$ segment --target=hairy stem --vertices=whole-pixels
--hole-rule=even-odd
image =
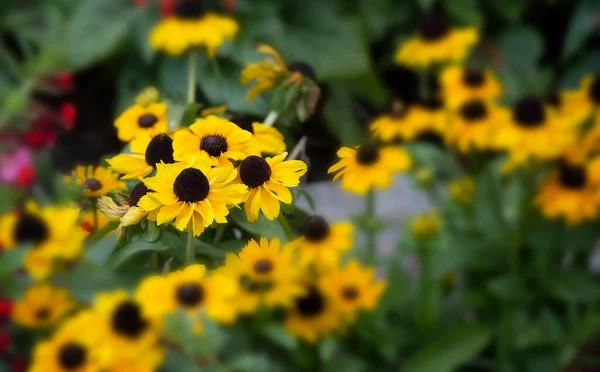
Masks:
[[[188,265],[193,264],[195,261],[195,237],[192,230],[191,227],[188,231],[187,241],[185,255],[185,264]]]
[[[187,103],[191,103],[195,102],[195,93],[196,81],[197,59],[197,52],[193,50],[189,52],[188,69],[188,82]]]

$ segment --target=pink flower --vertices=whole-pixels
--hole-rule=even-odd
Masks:
[[[19,148],[11,154],[0,154],[0,181],[7,184],[16,185],[22,187],[27,187],[33,179],[34,170],[33,167],[30,154],[28,150],[24,148]]]

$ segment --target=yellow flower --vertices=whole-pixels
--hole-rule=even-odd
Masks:
[[[470,177],[466,176],[464,177],[455,179],[449,183],[448,188],[449,193],[453,200],[461,204],[465,205],[470,203],[472,199],[474,191],[474,185],[473,181]]]
[[[137,105],[146,106],[159,101],[159,91],[154,87],[148,87],[144,89],[136,96],[135,102]]]
[[[238,172],[232,167],[221,167],[211,168],[208,157],[201,153],[194,156],[188,163],[162,164],[157,164],[157,175],[144,180],[145,185],[154,192],[147,194],[139,200],[138,205],[147,212],[158,210],[156,217],[157,224],[161,225],[175,219],[174,225],[178,230],[183,231],[187,228],[191,229],[195,236],[199,236],[204,230],[214,222],[221,223],[227,223],[226,217],[229,213],[228,209],[242,202],[247,189],[245,185],[234,183]]]
[[[110,293],[101,293],[96,296],[94,302],[94,311],[99,314],[100,319],[95,327],[102,327],[106,329],[106,337],[103,343],[110,350],[111,364],[145,366],[149,372],[155,370],[162,362],[164,355],[159,343],[159,336],[157,330],[157,324],[153,323],[151,319],[144,316],[141,303],[129,296],[125,291],[118,290]]]
[[[374,137],[383,141],[392,141],[398,139],[402,140],[411,137],[412,132],[410,129],[418,125],[419,122],[423,121],[422,115],[422,111],[415,108],[415,106],[406,106],[398,102],[394,102],[391,113],[377,117],[370,125],[370,129]]]
[[[542,185],[534,201],[536,205],[540,207],[542,213],[546,218],[553,219],[564,218],[568,224],[573,225],[596,218],[600,207],[600,158],[595,158],[586,162],[570,163],[567,159],[563,159],[550,177]]]
[[[465,100],[457,109],[452,111],[450,125],[447,135],[447,141],[464,153],[474,150],[490,150],[494,148],[494,135],[498,125],[507,120],[506,112],[500,109],[491,102],[484,101],[477,99]]]
[[[508,151],[509,158],[502,170],[509,171],[514,168],[525,165],[531,161],[545,161],[554,159],[561,155],[569,144],[573,143],[575,139],[575,131],[566,122],[555,115],[544,106],[541,100],[531,97],[526,97],[517,102],[513,108],[512,114],[510,119],[498,123],[496,132],[494,136],[496,144],[499,148]]]
[[[599,117],[598,107],[600,107],[600,78],[597,76],[587,76],[583,79],[579,89],[572,91],[567,91],[559,93],[554,92],[546,96],[545,100],[549,107],[550,111],[573,126],[577,126],[581,124],[592,115]]]
[[[200,47],[205,47],[210,57],[214,56],[217,49],[227,40],[234,40],[239,27],[236,21],[228,17],[204,11],[202,1],[196,0],[179,0],[172,15],[164,19],[151,30],[150,37],[150,44],[154,49],[166,52],[171,55],[180,55],[193,48]]]
[[[250,155],[257,155],[260,153],[257,142],[252,139],[252,133],[242,129],[235,124],[224,118],[211,115],[204,118],[199,118],[188,128],[191,130],[184,130],[176,132],[173,144],[175,161],[187,161],[198,153],[203,153],[210,157],[212,165],[230,165],[229,159],[236,160],[241,160]]]
[[[123,175],[121,178],[126,180],[143,178],[153,172],[157,163],[163,163],[167,164],[174,163],[173,152],[173,139],[168,135],[164,133],[160,133],[153,136],[144,132],[138,134],[130,143],[131,154],[120,154],[110,159],[106,160],[112,170]]]
[[[118,180],[118,174],[114,173],[107,168],[90,166],[77,166],[72,175],[75,180],[76,184],[84,186],[84,197],[96,198],[125,188],[125,183]],[[69,183],[72,177],[66,176],[65,178],[65,182]]]
[[[164,103],[157,102],[144,105],[136,104],[130,107],[126,110],[116,119],[114,124],[118,131],[118,137],[121,141],[128,142],[135,138],[140,133],[146,133],[152,136],[162,133],[166,133],[168,129],[166,114],[167,105]]]
[[[241,74],[241,84],[245,85],[255,80],[255,83],[249,90],[247,94],[247,100],[249,101],[254,99],[263,92],[270,88],[278,81],[288,76],[289,72],[286,64],[276,50],[265,44],[259,44],[258,51],[266,55],[269,58],[260,62],[250,64],[245,67]]]
[[[33,358],[30,368],[30,372],[67,372],[71,371],[84,372],[94,372],[105,371],[110,362],[110,356],[104,346],[105,342],[105,328],[101,326],[98,315],[90,311],[83,311],[63,323],[50,339],[37,344],[33,353]]]
[[[300,260],[304,264],[315,264],[317,268],[326,269],[333,267],[337,264],[342,253],[350,249],[353,243],[353,237],[354,229],[352,224],[348,222],[341,222],[330,225],[322,216],[311,216],[306,221],[304,225],[301,237],[289,243],[285,246],[297,250]]]
[[[410,141],[415,141],[432,145],[442,149],[446,145],[449,126],[448,114],[443,105],[442,101],[436,98],[425,100],[414,107],[418,114],[415,114],[415,119],[408,123],[404,130],[405,140]]]
[[[4,250],[12,250],[16,245],[31,244],[32,248],[26,253],[24,267],[31,276],[38,280],[46,278],[55,267],[62,263],[74,260],[80,255],[83,241],[87,234],[79,224],[79,209],[71,206],[50,206],[40,207],[32,201],[28,201],[22,213],[7,214],[0,218],[0,241]]]
[[[146,185],[142,182],[138,182],[133,188],[127,199],[119,200],[120,204],[117,204],[112,198],[101,196],[98,202],[99,211],[109,219],[113,221],[119,221],[120,223],[117,229],[117,239],[121,239],[124,227],[137,224],[147,217],[151,221],[156,221],[157,210],[149,207],[147,211],[139,207],[140,200],[146,197],[149,191]],[[152,203],[152,199],[147,202]]]
[[[502,93],[502,87],[498,80],[492,71],[454,65],[444,69],[440,76],[440,81],[444,99],[450,107],[456,107],[468,100],[477,99],[488,101],[496,99],[500,97]]]
[[[434,14],[430,14],[424,18],[419,28],[418,34],[405,42],[398,50],[395,55],[395,61],[399,64],[423,68],[427,68],[434,64],[453,62],[459,62],[465,59],[473,45],[477,43],[479,38],[479,34],[477,30],[471,27],[459,29],[452,29],[447,20],[441,16]]]
[[[244,200],[244,205],[247,218],[250,222],[255,222],[258,218],[259,213],[261,210],[267,219],[272,220],[278,217],[280,212],[280,201],[286,204],[291,204],[292,200],[292,193],[287,189],[298,186],[300,177],[306,173],[307,167],[304,162],[297,160],[283,161],[287,156],[287,151],[277,156],[270,158],[263,159],[258,156],[249,156],[242,161],[239,167],[239,173],[241,182],[248,187],[249,191]]]
[[[56,325],[73,307],[74,303],[69,297],[68,293],[65,289],[55,288],[48,284],[38,284],[28,287],[22,298],[15,302],[11,317],[13,322],[21,326],[31,328],[45,328]]]
[[[342,324],[343,319],[340,316],[340,310],[335,301],[330,295],[317,286],[311,286],[305,294],[295,300],[294,305],[289,311],[286,316],[285,325],[289,332],[305,341],[309,343],[315,343],[318,339],[331,333],[339,328]]]
[[[236,307],[231,305],[237,302],[238,284],[233,278],[217,273],[207,277],[205,265],[197,264],[187,267],[183,270],[174,272],[165,277],[155,276],[147,278],[141,283],[136,292],[136,298],[142,305],[144,313],[150,318],[154,318],[158,321],[164,319],[165,315],[172,313],[178,309],[182,309],[195,321],[199,320],[199,312],[203,311],[211,318],[226,325],[234,322],[237,316]],[[201,327],[200,322],[196,322],[196,326],[200,331]]]
[[[303,293],[304,289],[301,284],[301,268],[293,260],[293,249],[286,247],[280,250],[280,243],[278,239],[274,239],[269,243],[266,238],[260,238],[260,244],[253,240],[249,241],[239,254],[227,253],[225,266],[218,270],[223,274],[235,279],[240,285],[239,291],[233,304],[240,312],[248,314],[252,313],[262,306],[270,308],[279,307],[288,307],[292,305],[295,298]]]
[[[230,120],[242,129],[243,129],[253,134],[253,138],[257,142],[261,153],[271,155],[278,155],[286,150],[286,146],[283,134],[273,127],[268,126],[254,120],[250,116],[244,115],[236,115]]]
[[[385,287],[385,281],[374,281],[374,268],[362,268],[357,260],[352,260],[343,267],[333,271],[324,276],[320,280],[320,286],[335,302],[341,312],[353,318],[356,312],[360,310],[373,310],[376,306],[379,299]]]
[[[381,189],[390,188],[392,181],[392,177],[395,172],[405,171],[409,169],[411,165],[411,159],[405,151],[399,148],[390,146],[381,148],[371,145],[364,145],[353,149],[344,147],[337,151],[337,155],[342,159],[337,163],[328,169],[328,173],[337,173],[334,177],[334,181],[342,177],[342,187],[345,191],[349,191],[358,194],[364,194],[374,187]]]
[[[442,220],[437,210],[432,210],[430,211],[416,214],[413,218],[411,222],[411,230],[416,237],[420,238],[427,238],[435,236],[441,228],[442,224]]]

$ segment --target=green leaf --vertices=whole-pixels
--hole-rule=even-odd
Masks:
[[[0,255],[0,277],[5,277],[10,275],[16,270],[21,267],[24,261],[25,256],[29,250],[22,247],[15,247],[9,251],[3,251]]]
[[[288,332],[284,327],[280,325],[272,324],[273,325],[268,325],[262,328],[262,332],[267,338],[288,350],[293,350],[297,349],[298,345],[297,339]]]
[[[487,288],[491,293],[502,301],[513,302],[522,302],[532,297],[531,293],[527,290],[527,283],[524,277],[514,274],[509,274],[490,280],[487,284]]]
[[[345,145],[352,145],[361,143],[364,139],[364,133],[353,112],[350,108],[354,107],[354,102],[352,96],[343,84],[335,83],[331,83],[329,92],[325,102],[323,117],[330,133],[335,136],[337,140]]]
[[[279,238],[281,242],[287,240],[285,233],[277,220],[269,221],[261,213],[257,221],[252,223],[247,220],[245,213],[242,209],[233,209],[229,211],[231,219],[242,229],[254,235],[258,238],[265,237],[268,239]]]
[[[145,241],[151,243],[151,242],[155,242],[160,236],[161,231],[154,221],[147,220],[146,222],[146,226],[144,231],[143,238]]]
[[[598,14],[600,14],[600,3],[596,0],[580,0],[574,13],[570,18],[570,23],[565,38],[564,47],[562,53],[562,61],[565,62],[577,52],[581,48],[597,27]]]
[[[483,17],[479,6],[480,2],[476,0],[444,0],[442,4],[449,18],[454,21],[460,24],[475,26],[481,26],[483,22]]]
[[[360,0],[359,5],[359,11],[371,40],[380,40],[390,28],[405,24],[410,18],[410,4],[407,2],[398,2],[394,0]]]
[[[335,354],[339,346],[337,340],[331,338],[327,338],[319,343],[319,355],[321,360],[326,362],[331,361]]]
[[[570,63],[567,70],[560,79],[560,87],[563,89],[571,89],[579,87],[583,77],[589,74],[593,74],[600,73],[600,50],[596,49],[585,54],[580,60]]]
[[[181,118],[181,126],[184,127],[191,126],[189,125],[193,124],[197,117],[198,111],[201,105],[195,102],[187,105],[185,109]]]
[[[424,12],[428,12],[431,11],[436,1],[437,0],[417,0],[418,4],[420,7]]]
[[[465,363],[473,359],[490,341],[491,333],[490,329],[482,325],[466,325],[457,328],[443,335],[431,344],[421,349],[408,358],[402,369],[402,372],[450,372]]]
[[[556,272],[550,276],[545,284],[551,295],[560,300],[568,302],[586,302],[597,301],[600,297],[600,282],[597,277],[589,273],[580,271],[571,270]]]
[[[129,22],[134,14],[128,1],[124,0],[84,0],[79,2],[66,27],[66,41],[70,66],[75,69],[81,69],[94,63],[109,55],[127,35]]]
[[[113,252],[117,244],[116,233],[111,233],[93,244],[87,251],[87,258],[92,262],[96,264],[100,265],[106,262],[109,258]]]
[[[526,8],[530,3],[526,1],[520,0],[488,0],[488,2],[496,11],[500,15],[510,22],[514,23],[518,22],[521,18]]]
[[[158,252],[163,251],[169,248],[163,245],[158,242],[148,242],[142,239],[139,239],[124,247],[124,248],[114,255],[111,258],[108,262],[109,267],[116,268],[122,265],[134,257],[142,253],[149,252]]]

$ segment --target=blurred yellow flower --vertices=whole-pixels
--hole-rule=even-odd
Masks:
[[[73,172],[72,176],[65,176],[65,182],[68,184],[73,176],[77,185],[81,185],[85,188],[83,193],[85,197],[94,198],[124,189],[126,185],[124,182],[118,180],[119,176],[108,169],[100,166],[77,166]]]
[[[136,97],[135,101],[136,105],[145,106],[147,106],[153,103],[158,102],[159,98],[160,95],[158,90],[154,87],[148,87],[144,89],[136,96]]]
[[[452,199],[458,203],[465,205],[470,204],[472,200],[474,192],[474,185],[473,181],[471,177],[466,176],[464,177],[458,178],[451,181],[448,185],[448,191]]]
[[[471,27],[458,29],[453,29],[445,18],[436,14],[430,14],[423,19],[419,28],[418,34],[404,42],[397,51],[395,55],[395,63],[423,68],[427,68],[435,64],[454,62],[459,62],[465,59],[471,48],[479,41],[479,34],[477,30]]]
[[[332,297],[317,286],[314,285],[309,287],[306,293],[295,300],[293,307],[289,309],[285,319],[285,325],[289,332],[307,342],[312,344],[316,343],[319,339],[332,333],[340,328],[344,319],[341,316],[340,309]]]
[[[486,101],[490,101],[500,97],[503,90],[501,85],[497,78],[491,70],[485,70],[456,65],[445,68],[440,75],[440,82],[444,99],[448,106],[454,108],[467,101],[475,99]]]
[[[49,284],[37,284],[31,286],[26,289],[22,297],[14,303],[14,307],[11,316],[13,322],[23,327],[32,328],[46,328],[56,325],[73,308],[75,304],[69,297],[67,290],[53,287]]]
[[[416,106],[407,106],[396,100],[392,105],[392,109],[390,113],[378,117],[369,125],[374,138],[376,138],[386,142],[396,140],[403,140],[411,137],[411,133],[410,129],[418,125],[423,119],[419,116],[423,113],[421,110],[416,109]]]
[[[353,149],[346,147],[342,147],[337,153],[340,161],[328,169],[328,173],[336,173],[333,180],[342,179],[342,187],[345,191],[349,191],[360,195],[364,194],[373,188],[385,189],[391,186],[394,173],[408,170],[411,166],[412,161],[410,157],[405,151],[398,147],[390,146],[380,148],[373,145],[364,145]]]
[[[435,236],[440,231],[442,224],[442,220],[440,215],[437,210],[432,210],[430,211],[416,214],[412,219],[410,227],[412,232],[416,237],[421,238],[429,238]]]
[[[473,99],[465,101],[454,110],[452,110],[450,124],[447,136],[449,144],[455,146],[460,152],[465,153],[475,150],[490,150],[494,148],[495,142],[495,134],[499,125],[508,119],[505,111],[499,108],[491,102],[477,99]]]

